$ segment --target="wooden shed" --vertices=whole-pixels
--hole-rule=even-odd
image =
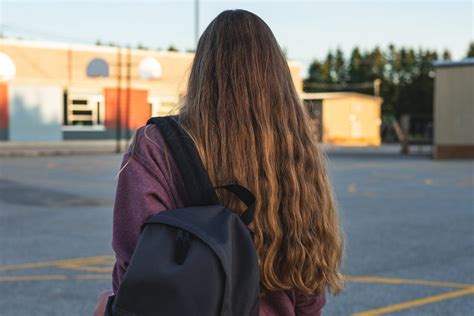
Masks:
[[[381,123],[381,110],[382,98],[354,92],[329,92],[327,93],[303,93],[302,98],[310,113],[315,123],[319,140],[325,143],[362,146],[367,145],[381,145],[380,127]]]

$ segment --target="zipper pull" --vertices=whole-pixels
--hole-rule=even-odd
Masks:
[[[184,230],[180,228],[177,232],[176,238],[175,251],[175,260],[177,264],[182,265],[187,255],[188,249],[189,251],[190,234],[189,232]]]

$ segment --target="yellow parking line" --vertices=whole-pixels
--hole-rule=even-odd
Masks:
[[[88,264],[76,263],[66,263],[58,265],[58,267],[64,269],[79,270],[93,272],[112,272],[113,267],[111,266],[100,267],[87,265]]]
[[[112,256],[97,256],[95,257],[83,258],[79,260],[71,260],[67,262],[62,263],[58,265],[59,268],[76,270],[80,270],[92,272],[112,272],[112,266],[116,259]]]
[[[0,266],[0,271],[7,271],[29,269],[47,267],[56,267],[70,269],[78,269],[82,266],[84,270],[95,269],[99,269],[98,273],[99,272],[106,272],[100,267],[90,267],[90,265],[97,264],[108,264],[113,263],[114,257],[112,256],[97,256],[93,257],[88,257],[72,259],[60,260],[49,261],[43,262],[37,262],[21,264],[2,266]],[[107,269],[111,269],[108,266]]]
[[[52,267],[62,269],[79,270],[98,273],[92,273],[69,275],[58,274],[44,275],[22,275],[0,276],[0,282],[42,281],[77,280],[111,280],[111,274],[105,272],[111,272],[113,264],[115,261],[115,256],[97,256],[93,257],[86,257],[80,258],[29,263],[4,266],[0,266],[0,271],[7,271],[33,269],[37,268]],[[380,315],[391,312],[428,304],[462,296],[474,294],[474,285],[451,282],[443,282],[415,279],[408,279],[396,278],[356,276],[345,275],[346,281],[357,283],[372,283],[427,286],[442,287],[460,289],[455,291],[404,302],[389,306],[361,312],[354,314],[354,316],[367,316]]]
[[[9,282],[32,281],[60,281],[72,279],[83,280],[111,280],[111,274],[82,274],[71,276],[60,274],[47,274],[45,275],[18,275],[4,276],[0,276],[0,282]]]
[[[353,316],[373,316],[380,315],[392,312],[415,307],[428,304],[442,301],[450,299],[467,295],[474,294],[474,287],[470,287],[459,290],[437,295],[427,297],[397,304],[381,308],[375,309],[353,314]]]
[[[357,277],[345,275],[346,280],[350,282],[361,283],[373,283],[394,284],[417,285],[433,286],[438,287],[459,288],[463,289],[465,288],[469,288],[474,286],[473,284],[468,284],[448,282],[443,282],[433,281],[414,279],[390,278],[376,277]]]
[[[36,262],[32,263],[20,264],[14,265],[0,266],[0,271],[4,271],[17,270],[26,269],[37,268],[54,266],[59,261],[52,261],[50,262]]]
[[[68,276],[64,275],[60,275],[56,274],[57,275],[31,275],[11,276],[0,276],[0,282],[10,282],[29,281],[47,281],[66,280]]]

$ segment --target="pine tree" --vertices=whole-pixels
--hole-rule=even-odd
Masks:
[[[445,60],[450,60],[452,59],[451,52],[449,50],[445,49],[442,54],[442,59]]]
[[[349,78],[349,82],[354,83],[359,83],[364,81],[363,69],[362,60],[362,56],[358,47],[355,47],[352,51],[349,63],[349,68],[348,72]]]
[[[344,59],[344,55],[341,49],[337,48],[334,60],[334,65],[333,65],[335,77],[334,81],[340,84],[346,83],[348,78],[346,77],[348,77],[345,60]]]
[[[471,42],[469,46],[468,51],[466,57],[470,58],[474,57],[474,42]]]

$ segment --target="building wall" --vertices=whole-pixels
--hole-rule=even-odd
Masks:
[[[4,105],[9,86],[21,85],[34,86],[60,86],[63,105],[58,109],[61,123],[66,124],[61,127],[64,139],[78,139],[111,138],[115,133],[115,124],[110,121],[115,119],[117,89],[124,91],[132,91],[131,103],[129,105],[129,128],[133,131],[137,127],[145,124],[147,118],[151,115],[165,115],[173,112],[180,98],[185,94],[187,82],[194,54],[185,52],[163,52],[133,49],[120,49],[112,47],[28,41],[9,39],[0,39],[0,50],[11,58],[16,68],[16,76],[6,84],[0,85],[0,122],[0,140],[8,139],[9,129],[16,128],[19,118],[15,118],[15,125],[9,124],[12,118],[8,110],[12,105]],[[106,118],[103,123],[92,126],[69,126],[70,104],[78,99],[87,99],[94,102],[103,99],[99,113],[105,112]],[[147,57],[155,58],[161,67],[161,78],[144,79],[139,76],[139,67],[142,60]],[[101,59],[108,65],[109,77],[91,77],[87,75],[88,64],[95,59]],[[299,63],[289,62],[290,69],[296,89],[302,93],[302,83]],[[46,111],[56,108],[58,104],[36,103],[37,110]],[[123,112],[127,107],[125,103],[126,97],[121,97],[120,106]],[[15,94],[17,98],[25,90],[17,90]],[[19,135],[17,130],[12,135]],[[122,117],[127,116],[124,111]],[[52,136],[52,140],[58,138]]]
[[[301,77],[301,67],[300,63],[294,61],[290,61],[289,64],[290,72],[297,92],[301,94],[303,91],[303,81]]]
[[[323,100],[323,133],[323,142],[328,143],[351,145],[380,145],[381,141],[380,130],[381,99],[372,97],[358,96],[354,94],[349,94],[348,96],[335,98],[330,97]]]
[[[441,67],[436,69],[434,97],[434,158],[474,158],[474,65],[467,66],[459,66]]]
[[[95,91],[100,91],[106,87],[116,87],[119,61],[121,66],[122,85],[126,85],[127,63],[131,64],[131,79],[133,88],[146,89],[152,94],[158,94],[168,96],[178,95],[185,92],[187,80],[194,55],[194,53],[158,51],[130,49],[131,60],[128,59],[128,50],[122,47],[119,59],[118,48],[101,46],[34,42],[9,39],[0,39],[0,51],[5,53],[12,58],[16,66],[17,73],[12,82],[19,83],[53,83],[72,88],[76,86],[84,90],[91,89]],[[160,79],[147,80],[141,79],[138,75],[138,67],[143,57],[153,57],[158,60],[162,68],[162,75]],[[110,72],[109,78],[91,78],[86,75],[86,69],[89,62],[95,58],[99,58],[104,60],[108,63]],[[300,63],[290,61],[289,66],[297,92],[302,92],[302,79],[300,75]]]
[[[17,72],[12,82],[17,83],[40,83],[45,84],[54,83],[79,92],[102,92],[105,87],[118,87],[117,79],[119,72],[119,60],[121,65],[121,87],[127,87],[127,63],[131,65],[130,70],[131,84],[133,88],[145,89],[161,95],[177,95],[184,92],[189,68],[193,59],[194,54],[181,52],[163,52],[132,49],[130,53],[131,58],[129,61],[127,49],[121,49],[120,60],[117,48],[87,45],[48,44],[40,45],[34,42],[0,39],[0,51],[5,53],[13,59]],[[158,60],[162,68],[162,75],[160,79],[145,80],[138,77],[138,68],[141,60],[146,57],[153,57]],[[97,57],[107,62],[110,74],[108,78],[98,77],[99,78],[88,77],[86,71],[88,63]]]
[[[62,140],[61,120],[62,116],[63,92],[61,86],[53,85],[11,84],[9,87],[9,140],[16,141],[34,141],[57,140]]]

